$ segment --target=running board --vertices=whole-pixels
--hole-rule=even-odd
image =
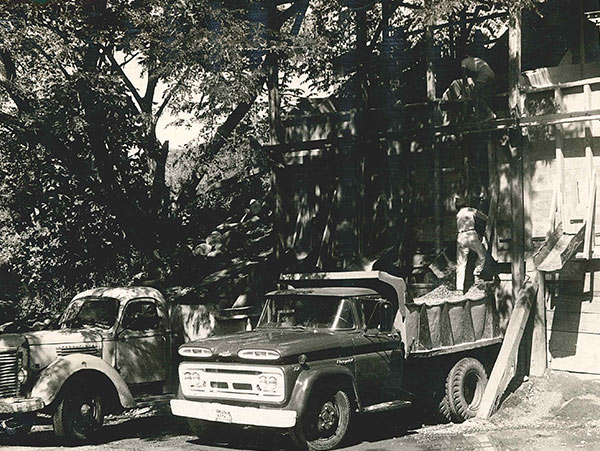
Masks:
[[[397,409],[410,407],[413,403],[411,401],[401,400],[386,402],[369,406],[363,409],[363,413],[369,413],[380,412]]]

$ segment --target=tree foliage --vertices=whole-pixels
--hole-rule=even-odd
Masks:
[[[276,161],[260,147],[270,137],[265,86],[269,69],[277,62],[283,110],[289,110],[298,99],[298,79],[305,80],[312,93],[328,94],[344,92],[360,76],[370,77],[370,87],[400,79],[402,71],[419,59],[419,28],[469,12],[492,9],[489,3],[466,0],[429,0],[369,2],[361,0],[294,0],[287,3],[273,0],[19,0],[0,3],[0,228],[2,243],[0,264],[19,274],[32,296],[78,290],[78,286],[114,282],[123,283],[150,262],[169,265],[178,254],[173,250],[194,247],[197,240],[252,197],[266,195],[268,172]],[[170,146],[161,131],[169,120],[175,126],[192,126],[198,138],[181,147]],[[405,29],[407,38],[390,55],[384,38],[392,27]],[[495,2],[510,8],[530,5],[531,0]],[[230,191],[214,189],[225,180],[232,180]],[[360,33],[367,37],[365,48],[356,48]],[[362,87],[355,83],[351,91],[358,96]],[[401,61],[398,66],[391,70],[390,61]]]

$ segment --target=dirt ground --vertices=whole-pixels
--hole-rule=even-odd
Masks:
[[[505,398],[500,409],[488,420],[470,420],[462,424],[421,424],[413,410],[360,417],[356,420],[349,449],[365,451],[398,449],[418,451],[427,450],[545,450],[565,449],[598,450],[600,441],[600,380],[566,373],[554,372],[543,377],[524,381]],[[115,451],[120,450],[143,451],[251,449],[256,450],[290,450],[291,444],[286,435],[267,430],[230,426],[221,429],[215,438],[203,440],[192,436],[183,421],[170,416],[167,406],[156,409],[139,409],[108,420],[98,443],[76,448],[83,450],[96,450]],[[9,451],[55,450],[64,449],[51,432],[51,425],[47,422],[35,427],[30,435],[17,439],[0,437],[0,448]]]

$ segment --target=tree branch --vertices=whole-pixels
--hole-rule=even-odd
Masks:
[[[183,83],[190,71],[189,67],[177,82],[168,92],[164,98],[155,115],[154,126],[157,123],[165,109],[175,93]]]
[[[141,114],[144,110],[144,102],[142,98],[137,90],[129,78],[125,73],[114,57],[111,51],[103,47],[103,53],[108,60],[116,71],[120,76],[128,89],[137,102],[139,111]]]

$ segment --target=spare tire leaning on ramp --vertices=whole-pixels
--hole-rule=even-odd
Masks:
[[[479,408],[488,380],[486,370],[480,361],[471,357],[466,357],[457,362],[452,368],[448,374],[446,382],[446,394],[451,418],[453,422],[461,423],[470,418],[475,417]]]

